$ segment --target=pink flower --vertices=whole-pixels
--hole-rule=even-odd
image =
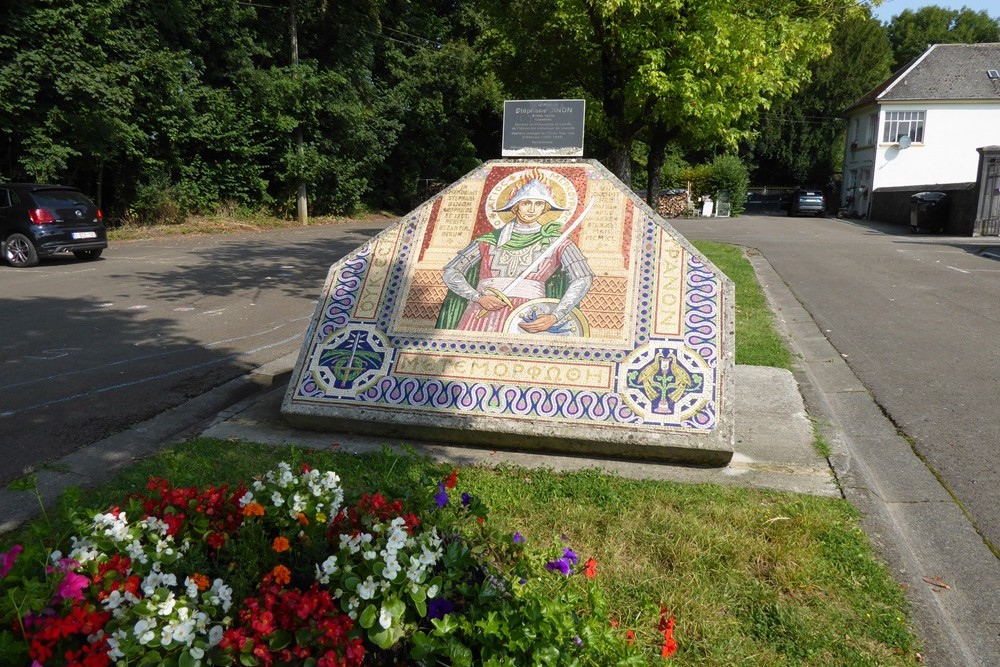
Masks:
[[[55,597],[61,600],[72,598],[80,601],[84,600],[83,590],[89,586],[90,582],[88,577],[67,570],[64,578],[58,585],[55,592]]]
[[[23,551],[23,546],[18,544],[13,547],[7,552],[0,555],[0,578],[8,576],[7,575],[13,567],[18,555]]]

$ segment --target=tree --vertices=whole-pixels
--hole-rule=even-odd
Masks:
[[[838,25],[833,34],[832,51],[829,56],[812,64],[810,81],[789,99],[778,102],[760,113],[759,135],[749,145],[749,157],[757,164],[756,179],[764,183],[810,184],[823,186],[841,166],[844,127],[841,112],[889,75],[892,53],[885,33],[877,19],[862,15],[849,18]]]
[[[666,144],[674,139],[709,147],[716,145],[733,146],[752,133],[758,109],[795,90],[807,75],[809,62],[828,53],[830,31],[840,17],[859,11],[852,0],[780,0],[764,3],[741,0],[518,0],[492,4],[496,29],[505,31],[512,55],[509,59],[535,78],[534,90],[547,83],[548,97],[582,86],[587,98],[599,102],[601,112],[587,117],[591,130],[606,142],[612,171],[630,184],[632,144],[641,137],[650,144],[648,193],[654,194]],[[523,77],[507,80],[514,90]],[[581,75],[568,77],[576,69]]]
[[[965,7],[959,10],[946,9],[932,4],[916,10],[905,10],[893,17],[886,27],[887,32],[894,56],[893,70],[905,65],[923,53],[930,45],[938,43],[989,43],[1000,42],[1000,19],[992,19],[985,10],[977,12]]]

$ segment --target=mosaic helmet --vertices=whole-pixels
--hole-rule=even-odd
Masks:
[[[540,176],[535,176],[519,187],[514,193],[503,208],[496,209],[497,212],[506,212],[511,210],[519,203],[524,200],[540,200],[545,202],[552,210],[559,211],[564,211],[568,209],[557,206],[554,200],[551,189],[542,181]]]

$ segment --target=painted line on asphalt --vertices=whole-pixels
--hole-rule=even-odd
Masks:
[[[970,271],[962,269],[957,268],[949,265],[946,265],[946,267],[955,271],[957,271],[961,273],[966,274],[970,273]]]
[[[13,410],[0,412],[0,418],[13,416],[67,402],[88,396],[110,392],[165,378],[190,371],[206,368],[244,356],[249,355],[285,344],[297,339],[299,335],[295,335],[283,340],[246,351],[225,356],[219,359],[178,369],[163,373],[113,385],[107,386],[61,398],[55,399]]]
[[[170,350],[111,362],[95,366],[55,374],[44,377],[0,386],[0,391],[50,381],[83,373],[89,373],[98,369],[105,369],[141,361],[190,352],[199,349],[198,347],[187,347],[180,349]],[[220,340],[208,343],[200,347],[209,348],[223,344],[247,339],[276,331],[290,324],[311,318],[309,317],[296,318],[290,321],[263,331],[232,338]],[[7,413],[0,413],[1,417]]]

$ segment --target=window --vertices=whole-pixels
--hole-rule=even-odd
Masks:
[[[6,188],[0,188],[0,208],[5,208],[10,206],[8,191]]]
[[[887,143],[897,143],[900,137],[907,136],[914,142],[919,143],[923,142],[925,111],[887,111],[885,121],[882,142]]]

